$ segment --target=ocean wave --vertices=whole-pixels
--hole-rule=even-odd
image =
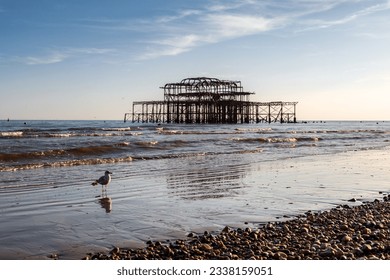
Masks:
[[[0,132],[0,137],[22,137],[24,132],[22,131],[7,131],[3,132]]]
[[[116,128],[103,128],[100,130],[107,131],[130,131],[134,129],[135,128],[127,127],[120,127]]]
[[[178,153],[160,154],[137,156],[116,157],[96,158],[77,159],[63,160],[54,160],[54,159],[32,163],[20,163],[8,165],[2,164],[0,162],[0,172],[10,172],[22,170],[44,168],[69,167],[73,166],[88,165],[111,164],[118,163],[135,161],[140,160],[157,160],[166,159],[185,158],[189,158],[209,156],[213,156],[223,154],[247,154],[260,153],[264,150],[256,148],[258,149],[243,149],[239,150],[218,152],[219,151],[211,152],[190,152]]]
[[[0,153],[0,161],[7,162],[13,162],[21,160],[26,160],[44,158],[50,159],[51,158],[56,158],[64,156],[78,156],[101,155],[108,154],[114,152],[130,145],[130,143],[126,142],[122,142],[120,143],[116,143],[112,145],[88,146],[72,148],[64,149],[54,149],[38,151],[29,152],[21,153]]]
[[[130,157],[136,160],[146,160],[188,157],[200,157],[209,155],[251,153],[259,153],[264,148],[264,158],[274,159],[280,153],[285,153],[287,149],[294,149],[294,154],[326,153],[334,151],[344,151],[369,147],[387,146],[389,142],[390,127],[371,127],[327,125],[315,126],[300,126],[274,125],[270,126],[240,125],[235,126],[225,125],[175,125],[171,124],[161,125],[127,126],[121,127],[120,123],[98,123],[88,122],[77,128],[78,123],[70,122],[59,122],[42,126],[30,127],[22,125],[13,127],[4,127],[0,132],[0,138],[2,145],[0,152],[0,170],[12,170],[34,168],[94,164],[118,162]],[[313,150],[309,147],[318,147]]]
[[[342,129],[336,130],[324,129],[320,129],[318,130],[298,130],[286,131],[286,133],[297,134],[349,134],[364,133],[381,134],[385,134],[389,133],[389,131],[374,129]]]
[[[156,141],[142,141],[138,142],[134,142],[134,144],[140,147],[148,148],[149,147],[153,147],[155,146],[160,142]]]
[[[235,128],[235,131],[244,132],[251,132],[260,133],[269,132],[273,131],[273,129],[269,127],[265,128]]]
[[[154,129],[158,134],[169,135],[221,135],[240,134],[245,133],[245,130],[240,130],[236,129],[230,130],[196,130],[170,129],[163,127],[158,127]],[[261,131],[257,129],[256,129],[255,131]]]
[[[160,129],[156,129],[159,134],[171,135],[176,134],[184,134],[184,132],[183,131],[175,130],[170,130],[162,128]]]
[[[68,138],[73,137],[71,138],[84,137],[110,137],[133,136],[139,136],[143,134],[142,132],[138,132],[122,133],[127,131],[126,129],[122,132],[112,132],[108,129],[107,132],[86,132],[82,133],[68,132],[60,132],[34,131],[18,131],[4,132],[0,132],[0,138],[10,138],[14,137],[23,138]]]
[[[65,154],[65,150],[50,150],[46,151],[38,151],[34,152],[18,153],[1,153],[0,156],[0,162],[13,162],[21,160],[25,160],[34,159],[45,157],[50,157],[57,156]]]
[[[279,137],[274,137],[262,138],[264,137],[258,138],[242,138],[236,137],[231,139],[231,140],[239,142],[258,143],[288,143],[301,142],[312,141],[316,142],[321,140],[321,138],[315,137],[285,137],[287,138]]]
[[[212,156],[226,154],[243,154],[260,153],[264,151],[261,149],[256,148],[254,149],[244,149],[229,151],[213,151],[195,152],[191,152],[167,154],[152,155],[138,156],[132,156],[133,160],[154,160],[165,159],[182,158],[201,157],[208,156]]]
[[[56,134],[51,134],[45,135],[48,137],[70,137],[74,136],[74,134],[68,133],[54,133]]]
[[[27,164],[19,164],[8,166],[0,166],[0,172],[10,172],[22,170],[33,169],[43,168],[66,167],[86,165],[110,164],[125,162],[129,162],[133,161],[133,157],[125,157],[121,158],[95,158],[91,159],[69,160],[49,162],[43,162]]]
[[[24,162],[22,161],[52,160],[64,158],[78,158],[82,157],[84,158],[93,156],[103,156],[114,157],[118,155],[133,153],[139,154],[144,150],[148,150],[152,149],[159,150],[167,150],[169,151],[175,148],[188,146],[188,142],[183,140],[175,140],[165,141],[161,143],[156,140],[150,140],[146,141],[126,141],[113,143],[105,145],[88,145],[76,147],[72,147],[61,149],[51,149],[36,151],[29,151],[18,153],[5,153],[0,151],[0,162]]]

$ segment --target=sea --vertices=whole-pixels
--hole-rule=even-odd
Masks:
[[[76,121],[0,120],[0,259],[79,259],[91,252],[110,250],[114,246],[141,247],[149,240],[169,241],[184,238],[190,233],[217,232],[226,226],[234,228],[257,227],[271,221],[276,222],[296,217],[308,211],[325,211],[338,205],[356,205],[368,200],[379,199],[390,190],[390,121],[309,121],[296,123],[222,124],[171,124],[137,123],[119,121]],[[112,180],[106,188],[90,184],[103,175],[106,170],[112,172]]]

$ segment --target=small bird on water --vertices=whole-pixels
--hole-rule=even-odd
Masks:
[[[93,186],[97,186],[95,185],[100,184],[103,186],[101,187],[106,186],[110,183],[111,179],[111,175],[112,173],[108,171],[105,171],[105,175],[100,177],[100,178],[92,183]]]

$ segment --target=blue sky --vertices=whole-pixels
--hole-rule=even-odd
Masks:
[[[241,80],[245,90],[255,92],[252,101],[298,101],[297,112],[299,120],[390,120],[390,1],[376,0],[286,0],[274,1],[231,0],[227,1],[209,0],[194,1],[180,0],[117,0],[113,1],[93,0],[0,0],[0,119],[121,119],[130,108],[133,101],[160,100],[164,97],[160,86],[189,77],[205,76],[231,80]]]

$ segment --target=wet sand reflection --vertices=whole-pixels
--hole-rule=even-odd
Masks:
[[[105,209],[106,214],[107,213],[111,213],[112,209],[112,200],[107,194],[107,190],[102,188],[102,192],[100,198],[98,199],[99,205],[100,203],[101,208]]]
[[[243,180],[246,176],[248,171],[246,166],[228,166],[225,164],[214,165],[212,169],[209,165],[202,166],[202,164],[192,162],[187,162],[187,166],[181,166],[180,170],[172,170],[173,172],[167,176],[167,185],[170,192],[170,195],[184,199],[195,200],[200,200],[212,198],[232,197],[240,193],[240,190],[244,188]]]

